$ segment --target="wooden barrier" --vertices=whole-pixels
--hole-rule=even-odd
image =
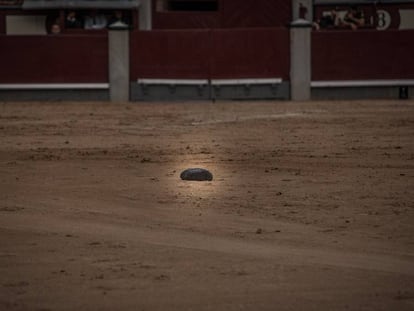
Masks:
[[[131,53],[130,74],[132,82],[142,78],[158,78],[167,79],[171,78],[192,79],[201,79],[209,76],[209,52],[210,32],[207,30],[181,30],[177,31],[136,31],[131,33],[130,47]]]
[[[0,80],[0,84],[27,84],[34,83],[38,84],[77,83],[108,83],[108,43],[106,35],[69,35],[47,36],[12,36],[0,35],[0,65],[1,71]]]
[[[278,78],[289,79],[289,31],[285,28],[256,28],[258,29],[206,30],[184,30],[135,32],[131,33],[131,77],[133,81],[144,78],[171,79],[201,79]]]
[[[216,30],[212,31],[211,55],[211,78],[216,79],[231,78],[229,79],[248,78],[273,78],[277,77],[285,80],[289,80],[289,30],[285,28],[263,28],[259,29],[225,30]]]
[[[355,31],[325,31],[313,32],[312,37],[312,81],[322,81],[363,80],[400,79],[398,80],[410,79],[414,79],[414,42],[412,39],[414,36],[414,30],[391,30],[387,31],[365,30],[359,30]]]
[[[213,96],[231,98],[237,93],[238,98],[257,98],[262,95],[268,98],[288,97],[290,86],[290,36],[288,28],[247,28],[241,29],[177,30],[134,31],[130,33],[130,81],[142,90],[142,98],[146,98],[150,85],[155,84],[166,93],[166,98],[179,93],[181,88],[204,99]],[[101,34],[69,34],[37,36],[12,36],[0,35],[0,85],[2,90],[33,89],[86,89],[101,90],[108,89],[109,76],[108,69],[108,37],[106,32]],[[414,43],[411,39],[414,34],[414,30],[393,30],[385,31],[367,30],[347,31],[338,30],[334,31],[313,31],[312,36],[312,88],[375,87],[386,86],[396,88],[414,85]]]

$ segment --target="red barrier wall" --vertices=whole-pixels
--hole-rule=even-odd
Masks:
[[[63,36],[10,36],[0,35],[0,66],[1,70],[0,79],[0,83],[103,83],[108,82],[108,45],[107,36],[61,35]]]
[[[281,77],[285,79],[289,79],[290,54],[289,51],[289,30],[285,28],[261,28],[257,29],[229,30],[216,30],[212,31],[211,58],[211,78],[270,78]]]
[[[414,39],[414,30],[396,31],[357,30],[359,31],[321,31],[312,33],[312,80],[356,80],[391,79],[414,79]]]
[[[182,30],[180,31],[139,31],[131,33],[130,47],[131,51],[131,61],[130,65],[131,79],[135,80],[139,78],[178,78],[189,79],[206,78],[209,74],[209,37],[210,35],[208,30],[194,30],[188,31]]]
[[[281,77],[285,79],[289,79],[289,30],[285,28],[262,29],[216,30],[184,30],[166,31],[132,32],[131,37],[131,80],[142,78],[212,79],[223,78],[256,78]]]

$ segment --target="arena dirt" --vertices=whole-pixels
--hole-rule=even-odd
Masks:
[[[142,103],[128,104],[55,102],[49,103],[0,103],[0,310],[351,310],[414,310],[414,101],[371,101],[349,102],[301,102]],[[194,167],[206,168],[214,174],[213,182],[186,182],[179,178],[181,171]]]

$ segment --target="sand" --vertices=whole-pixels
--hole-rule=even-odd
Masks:
[[[84,103],[64,102],[0,103],[0,310],[323,310],[414,310],[414,101],[326,101],[305,103],[281,102],[124,103],[116,104],[97,102]],[[211,182],[183,182],[179,176],[183,170],[194,167],[206,168],[214,174]]]

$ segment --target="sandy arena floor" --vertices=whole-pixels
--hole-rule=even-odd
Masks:
[[[7,310],[310,310],[414,310],[414,101],[362,101],[301,103],[281,102],[158,103],[144,104],[76,103],[0,103],[0,310]],[[187,182],[179,180],[180,171],[190,167],[205,167],[215,175],[212,182]]]

